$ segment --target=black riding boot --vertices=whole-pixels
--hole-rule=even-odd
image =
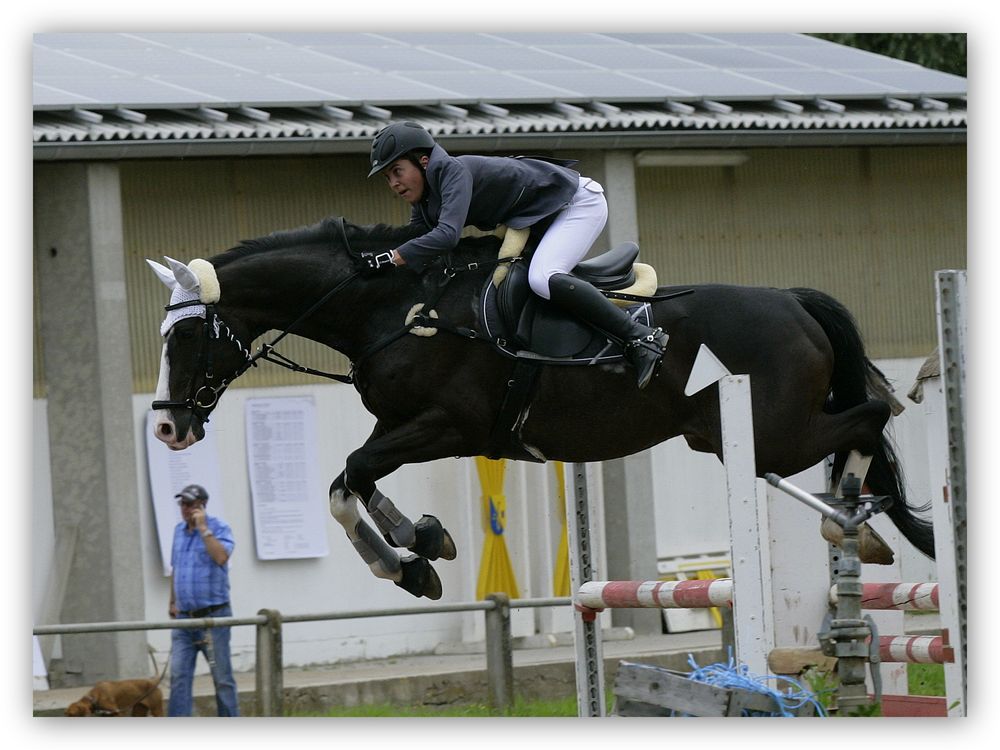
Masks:
[[[626,312],[615,305],[592,285],[569,274],[556,274],[549,278],[551,301],[571,312],[583,321],[602,332],[623,346],[625,355],[637,372],[639,389],[645,388],[657,372],[668,337],[660,328],[650,328],[635,321]]]

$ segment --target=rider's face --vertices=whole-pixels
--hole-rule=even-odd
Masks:
[[[395,161],[383,171],[389,187],[398,195],[412,205],[418,203],[423,196],[426,184],[423,170],[419,168],[407,158],[402,158]],[[428,160],[425,155],[421,160],[425,167]]]

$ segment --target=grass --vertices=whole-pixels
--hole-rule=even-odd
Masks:
[[[945,696],[944,671],[943,665],[937,664],[909,664],[907,670],[909,695],[934,696]]]
[[[323,712],[295,713],[289,715],[300,717],[348,718],[427,717],[435,718],[454,717],[496,717],[501,715],[485,703],[468,704],[403,706],[386,704],[364,705],[352,707],[336,707]],[[529,700],[520,697],[516,698],[514,706],[506,716],[513,717],[577,717],[578,711],[575,695],[563,699]],[[943,665],[934,664],[911,664],[908,668],[908,690],[911,695],[945,696]],[[804,677],[803,684],[818,694],[821,703],[829,707],[836,689],[836,678],[833,674],[814,671]],[[614,695],[607,693],[607,711],[611,713]],[[871,707],[865,714],[879,715],[878,707]]]
[[[487,704],[476,703],[470,704],[439,706],[424,705],[403,707],[386,704],[366,705],[351,707],[336,707],[324,712],[300,713],[290,714],[294,716],[341,718],[353,717],[370,718],[401,717],[407,718],[418,717],[495,717],[504,715],[495,711]],[[514,706],[506,716],[513,717],[576,717],[578,713],[575,695],[564,699],[528,700],[517,696]],[[612,696],[608,694],[608,711],[611,712]]]

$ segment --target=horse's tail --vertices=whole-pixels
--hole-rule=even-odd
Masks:
[[[863,340],[852,314],[840,302],[818,290],[797,288],[789,290],[806,311],[820,324],[830,342],[834,352],[834,364],[828,399],[824,410],[830,413],[838,413],[871,400],[882,391],[881,385],[884,377],[866,356]],[[914,507],[907,503],[901,466],[890,438],[883,432],[866,478],[871,494],[892,496],[892,504],[886,513],[897,528],[919,551],[932,558],[935,554],[932,524],[916,515],[928,507]],[[833,471],[834,477],[839,477],[847,460],[847,452],[842,452],[835,455]]]

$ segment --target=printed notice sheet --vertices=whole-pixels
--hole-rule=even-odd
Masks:
[[[315,404],[312,397],[249,398],[246,403],[246,437],[257,556],[263,560],[320,557],[328,555],[324,494],[318,479]]]
[[[219,469],[219,458],[214,433],[209,424],[205,424],[205,438],[182,451],[172,451],[152,434],[157,412],[148,411],[146,421],[146,442],[151,494],[164,575],[168,577],[171,573],[170,560],[174,529],[182,519],[175,495],[188,485],[194,483],[202,485],[210,496],[205,510],[211,515],[226,519]]]

